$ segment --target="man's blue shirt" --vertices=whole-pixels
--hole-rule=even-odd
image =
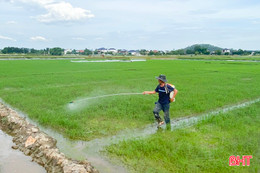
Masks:
[[[169,91],[166,95],[165,85],[164,87],[160,87],[160,85],[158,85],[155,90],[155,92],[159,93],[159,98],[158,102],[161,104],[169,104],[170,102],[170,92],[174,91],[174,88],[169,85],[167,85],[168,91]]]

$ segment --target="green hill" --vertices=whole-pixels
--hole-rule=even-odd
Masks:
[[[194,45],[186,47],[186,48],[183,49],[186,50],[194,50],[194,49],[196,46],[200,46],[201,48],[205,48],[209,51],[212,52],[210,51],[223,50],[223,48],[222,48],[208,44],[194,44]]]

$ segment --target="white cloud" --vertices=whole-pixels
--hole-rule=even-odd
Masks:
[[[47,12],[48,13],[44,14],[34,17],[35,18],[39,21],[44,23],[61,22],[71,22],[80,21],[86,19],[95,17],[93,16],[95,15],[91,13],[91,11],[81,8],[77,7],[73,7],[70,3],[62,1],[46,0],[13,0],[9,2],[15,3],[13,2],[16,1],[27,4],[32,5],[36,5],[46,10]]]
[[[37,36],[29,38],[34,41],[47,41],[47,39],[41,36]]]
[[[0,39],[4,40],[15,41],[17,41],[15,39],[8,37],[0,35]]]
[[[45,5],[44,4],[44,8],[49,12],[47,14],[41,15],[36,18],[41,22],[45,22],[47,23],[59,21],[78,21],[89,18],[93,18],[94,16],[90,11],[80,8],[73,7],[70,3],[64,2],[61,2],[57,3],[53,3]]]

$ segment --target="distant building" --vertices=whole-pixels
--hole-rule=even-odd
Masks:
[[[103,47],[96,50],[101,53],[105,53],[109,51],[105,48]]]
[[[80,54],[85,52],[83,51],[85,50],[77,50],[76,52]]]
[[[110,48],[106,51],[108,52],[112,52],[110,53],[116,54],[118,51],[114,48]]]
[[[64,52],[64,54],[72,53],[72,49],[65,49]]]
[[[134,56],[140,56],[140,54],[138,50],[129,50],[128,53]]]
[[[226,48],[222,50],[223,55],[224,54],[227,53],[231,54],[231,50],[230,49],[226,49]]]
[[[119,49],[118,52],[120,54],[127,55],[128,53],[129,52],[125,49]]]

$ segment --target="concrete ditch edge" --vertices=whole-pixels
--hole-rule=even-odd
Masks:
[[[13,141],[15,145],[11,147],[14,149],[18,149],[28,156],[31,156],[33,161],[44,167],[48,173],[55,173],[59,172],[70,173],[99,173],[87,160],[81,161],[74,160],[67,158],[64,154],[60,152],[56,145],[57,141],[43,132],[41,132],[39,128],[27,122],[24,118],[20,117],[18,113],[0,102],[0,129],[5,132],[13,136]]]

